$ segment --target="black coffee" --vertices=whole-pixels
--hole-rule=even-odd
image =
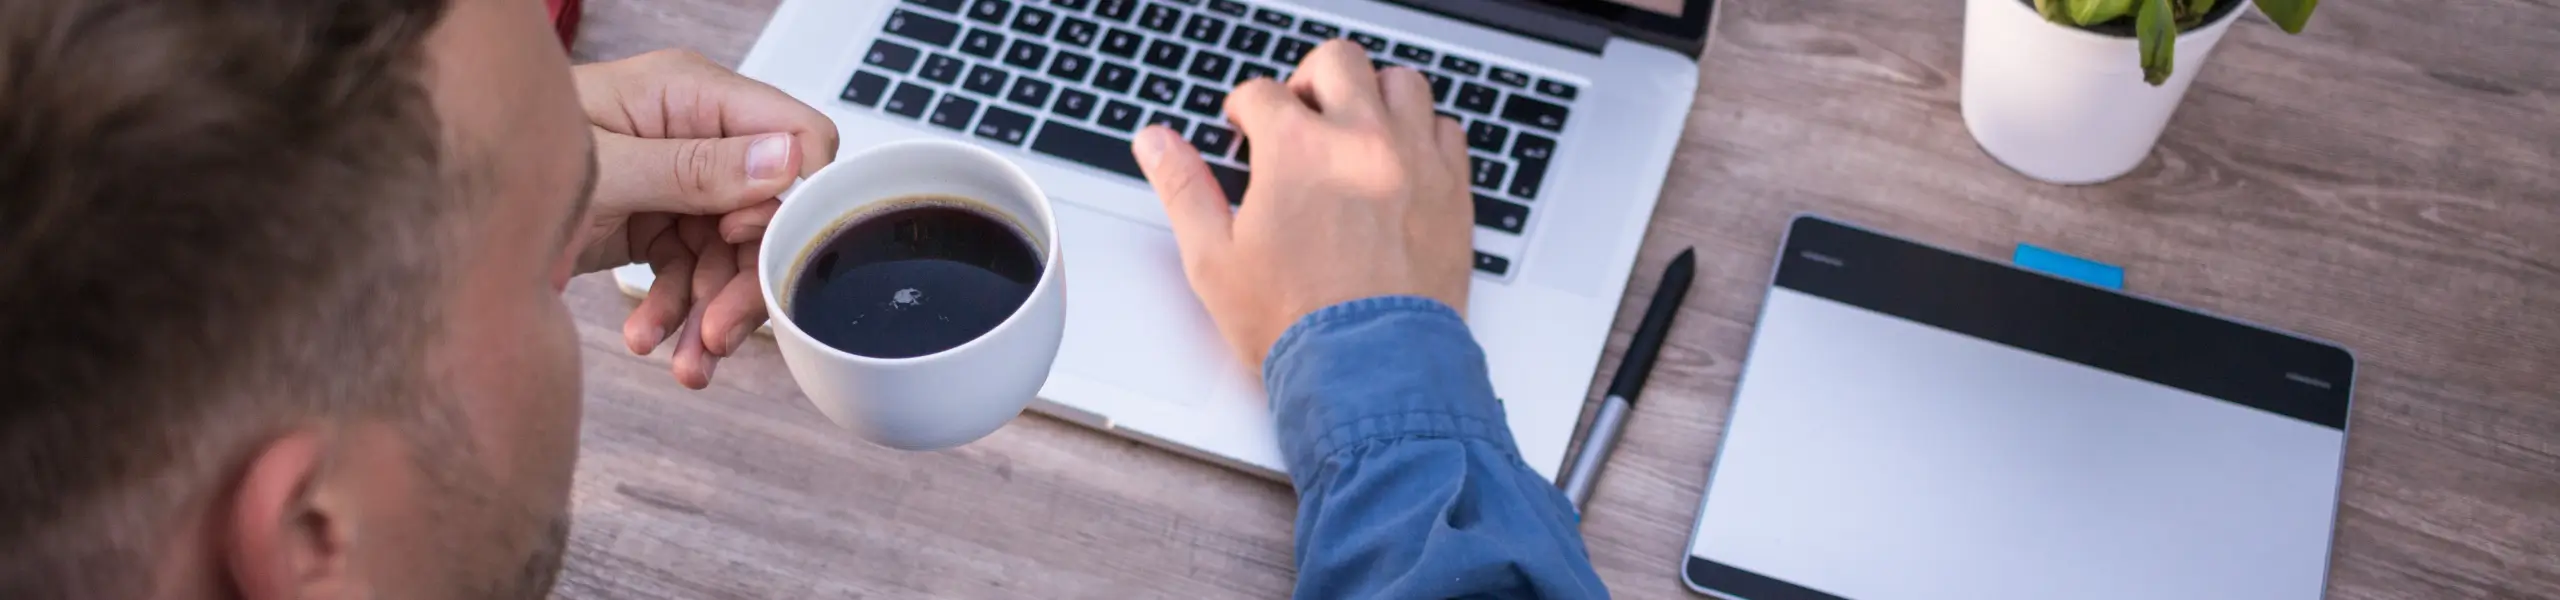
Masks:
[[[1012,315],[1027,299],[1041,275],[1043,262],[1031,242],[1010,223],[981,211],[973,201],[944,197],[914,197],[889,201],[897,206],[854,218],[804,257],[787,307],[795,324],[820,342],[849,353],[876,358],[903,358],[927,355],[953,348],[983,335]]]

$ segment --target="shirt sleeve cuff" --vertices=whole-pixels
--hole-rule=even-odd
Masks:
[[[1383,296],[1345,302],[1318,310],[1299,320],[1276,342],[1264,366],[1266,391],[1271,400],[1283,454],[1295,479],[1304,479],[1304,465],[1315,465],[1342,450],[1378,441],[1412,438],[1455,438],[1488,441],[1517,455],[1504,413],[1491,388],[1484,354],[1455,310],[1435,300],[1412,296]]]

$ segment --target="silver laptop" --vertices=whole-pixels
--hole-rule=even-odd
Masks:
[[[839,124],[846,154],[893,141],[930,137],[967,140],[998,151],[1022,165],[1054,199],[1070,277],[1067,339],[1035,410],[1267,476],[1283,469],[1266,400],[1250,366],[1234,357],[1188,289],[1165,218],[1129,152],[1129,138],[1146,123],[1167,123],[1201,148],[1230,196],[1241,196],[1250,175],[1249,151],[1221,115],[1226,91],[1256,75],[1285,78],[1303,55],[1326,38],[1348,38],[1366,46],[1380,64],[1407,64],[1429,75],[1441,111],[1464,121],[1473,152],[1476,270],[1468,321],[1490,357],[1490,372],[1526,461],[1552,480],[1556,475],[1691,103],[1712,0],[1649,0],[1674,12],[1586,0],[785,0],[740,68],[823,110]],[[625,269],[624,287],[645,289],[645,269]]]

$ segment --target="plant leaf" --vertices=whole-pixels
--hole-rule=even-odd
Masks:
[[[2201,25],[2216,3],[2215,0],[2173,0],[2173,6],[2182,7],[2177,23],[2178,27],[2183,31]]]
[[[2154,86],[2162,86],[2174,70],[2175,56],[2175,41],[2177,30],[2169,0],[2144,0],[2144,4],[2137,14],[2135,28],[2145,81]]]
[[[2074,23],[2084,27],[2111,21],[2132,12],[2135,7],[2135,0],[2071,0],[2069,8],[2070,16]]]
[[[2315,9],[2319,0],[2255,0],[2256,7],[2272,21],[2289,34],[2297,34],[2301,32]]]
[[[2036,9],[2047,20],[2054,23],[2066,25],[2072,25],[2066,11],[2066,0],[2035,0]]]

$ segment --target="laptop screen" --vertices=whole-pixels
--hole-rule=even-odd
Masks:
[[[2251,599],[2317,600],[2323,591],[2343,459],[2346,367],[2295,338],[2218,339],[2216,335],[2270,332],[2086,288],[1916,245],[1896,249],[1862,242],[1889,239],[1832,225],[1797,226],[1757,326],[1693,537],[1687,573],[1694,584],[1747,600]],[[2169,354],[2145,347],[2163,335],[2117,325],[2145,325],[2212,348]],[[1879,271],[1928,275],[1939,285],[1849,287],[1842,283],[1875,281]],[[2312,411],[2260,400],[2293,391],[2330,400]],[[2279,368],[2218,360],[2224,350],[2253,354]],[[1947,314],[1916,306],[1934,297],[1966,299]],[[2235,368],[2191,379],[2188,359]],[[2130,348],[2147,362],[2116,362],[2110,353]],[[2081,324],[2047,320],[2084,306]],[[2257,387],[2216,389],[2208,383],[2234,380]],[[1994,311],[1980,319],[1948,317],[1983,309]]]

